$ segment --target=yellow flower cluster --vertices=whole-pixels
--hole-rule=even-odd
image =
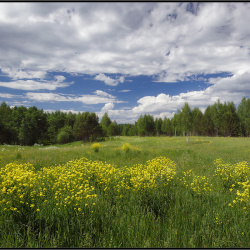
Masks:
[[[212,184],[209,184],[209,179],[205,176],[198,176],[198,175],[193,177],[193,180],[190,185],[191,186],[191,190],[196,193],[200,195],[206,193],[211,192],[212,190]]]
[[[193,192],[199,195],[205,194],[211,192],[212,190],[212,184],[209,184],[209,179],[205,176],[203,176],[195,175],[193,171],[192,170],[188,170],[188,171],[183,172],[183,178],[180,179],[180,180],[183,184],[185,188],[190,188],[192,191]]]
[[[84,164],[84,160],[71,161],[64,165],[54,166],[47,168],[43,168],[36,172],[31,164],[21,164],[11,163],[0,169],[0,206],[2,206],[3,210],[19,212],[25,206],[38,212],[42,211],[43,208],[47,209],[50,206],[58,206],[58,208],[69,206],[80,206],[81,203],[86,203],[86,200],[97,196],[94,192],[94,187],[90,185],[89,181],[86,174],[86,167]]]
[[[95,206],[96,196],[94,185],[103,191],[110,191],[115,192],[118,197],[123,197],[122,191],[128,190],[137,191],[153,189],[160,185],[166,185],[174,178],[176,171],[174,162],[163,157],[159,157],[149,161],[144,165],[136,165],[130,168],[129,167],[119,168],[105,162],[97,161],[91,161],[85,158],[77,160],[71,161],[63,165],[57,165],[49,167],[44,167],[37,171],[34,168],[31,164],[21,164],[11,163],[0,169],[0,206],[3,211],[9,211],[20,212],[25,207],[32,211],[41,213],[49,208],[63,211],[68,208],[83,213],[90,207]]]
[[[52,191],[53,197],[58,207],[59,206],[64,206],[70,205],[77,206],[86,202],[86,198],[87,199],[93,198],[97,196],[94,192],[94,187],[90,185],[90,183],[87,172],[87,167],[85,163],[87,160],[83,158],[79,160],[70,161],[64,165],[60,165],[49,168],[44,168],[40,170],[42,175],[38,176],[43,180],[43,185],[50,189]]]
[[[134,190],[140,190],[153,189],[157,187],[159,182],[166,186],[174,177],[176,173],[176,167],[174,162],[164,157],[158,157],[154,159],[147,161],[145,165],[140,164],[136,165],[128,170],[127,175],[131,176],[130,177],[130,181],[127,184],[127,188],[129,187]]]
[[[0,206],[3,211],[9,211],[20,212],[25,207],[30,210],[39,213],[49,208],[63,211],[68,208],[74,208],[75,211],[84,212],[92,206],[96,204],[94,201],[97,196],[94,186],[98,187],[101,191],[111,191],[122,197],[121,191],[128,190],[139,191],[157,188],[158,184],[166,185],[174,178],[176,171],[174,162],[163,157],[159,157],[147,162],[145,165],[136,165],[130,168],[129,167],[119,168],[105,162],[97,161],[91,161],[85,158],[77,160],[71,161],[63,165],[57,165],[49,167],[44,167],[37,171],[34,168],[32,164],[21,164],[11,163],[0,169]]]
[[[85,159],[87,160],[84,162],[85,168],[85,173],[87,177],[88,175],[88,179],[92,180],[95,184],[105,191],[110,189],[114,187],[115,183],[119,180],[121,175],[121,171],[119,169],[112,165],[105,162],[99,161],[93,161]]]
[[[139,147],[133,146],[128,143],[124,143],[126,144],[122,144],[124,145],[121,147],[124,152],[127,153],[131,151],[141,151],[141,148]]]
[[[233,201],[233,205],[231,202],[229,205],[231,207],[233,207],[234,204],[240,204],[240,205],[246,213],[249,212],[250,206],[250,184],[248,179],[247,181],[243,182],[238,182],[240,189],[241,187],[241,191],[239,190],[238,189],[236,193],[236,197]]]
[[[250,167],[246,161],[238,163],[237,163],[233,165],[226,163],[224,163],[221,159],[217,159],[214,163],[216,167],[215,174],[214,176],[216,176],[220,177],[222,181],[224,186],[228,188],[232,186],[233,184],[236,185],[240,182],[245,181],[246,181],[248,176],[250,172]]]
[[[16,212],[20,212],[16,205],[23,204],[29,202],[33,202],[35,193],[33,189],[35,185],[37,179],[37,175],[34,171],[34,167],[30,164],[22,164],[18,165],[14,163],[11,163],[0,169],[0,203],[3,207],[4,210],[11,210]]]
[[[104,147],[102,145],[98,143],[95,143],[91,145],[91,148],[96,152],[98,152],[101,147]]]

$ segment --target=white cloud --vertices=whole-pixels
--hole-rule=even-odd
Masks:
[[[82,73],[96,75],[96,79],[103,81],[108,85],[115,86],[125,81],[122,75],[119,79],[113,79],[104,74],[153,75],[158,76],[158,81],[174,81],[183,80],[195,73],[203,74],[228,71],[236,74],[241,68],[249,68],[249,40],[250,32],[247,27],[250,20],[249,12],[250,8],[249,3],[199,3],[191,5],[190,3],[112,3],[61,3],[1,3],[0,14],[1,42],[0,55],[0,64],[2,68],[23,69],[16,75],[17,79],[22,78],[25,74],[32,75],[31,71],[43,72],[59,70],[72,73]]]
[[[116,120],[116,122],[120,124],[121,123],[129,123],[133,124],[138,118],[138,115],[134,113],[130,110],[121,109],[117,110],[109,109],[111,110],[106,111],[111,119],[112,120]],[[99,116],[97,117],[102,117],[105,112],[102,109],[101,112],[97,112],[95,113]]]
[[[105,112],[109,112],[108,111],[113,109],[114,108],[114,104],[112,103],[106,103],[102,109],[101,111],[105,113]]]
[[[97,80],[102,81],[107,85],[112,86],[116,86],[120,83],[123,83],[125,79],[125,77],[122,77],[124,76],[117,78],[119,79],[113,79],[109,77],[102,73],[98,74],[97,77],[96,75],[94,79]]]
[[[130,92],[132,90],[121,90],[117,92],[127,93],[125,92]]]
[[[60,109],[61,112],[68,113],[70,112],[74,114],[78,114],[79,112],[82,113],[87,111],[76,111],[72,109],[64,110],[66,109]],[[44,112],[51,113],[56,111],[58,110],[48,109],[44,109]]]
[[[64,76],[58,76],[60,75],[56,76],[55,77],[55,81],[49,81],[43,80],[39,81],[31,80],[19,80],[7,82],[0,82],[0,86],[3,87],[15,89],[26,90],[39,90],[44,89],[51,90],[55,90],[58,88],[68,87],[70,85],[74,83],[72,82],[64,82],[65,78]]]
[[[84,104],[88,104],[88,105],[92,104],[111,103],[109,102],[116,103],[121,103],[124,101],[121,101],[117,100],[114,96],[110,95],[106,96],[100,95],[94,94],[96,95],[82,95],[78,96],[74,95],[69,95],[53,93],[41,93],[27,92],[25,96],[29,99],[31,100],[35,100],[39,102],[80,102]]]
[[[99,96],[110,97],[110,98],[114,98],[114,96],[112,96],[112,95],[105,92],[101,90],[96,90],[94,93]]]
[[[250,32],[247,27],[250,20],[249,12],[250,8],[249,3],[198,3],[192,7],[189,3],[121,3],[61,3],[1,3],[0,14],[1,42],[0,55],[0,65],[4,68],[14,68],[29,72],[31,70],[44,72],[59,70],[96,75],[97,79],[103,81],[108,85],[115,86],[124,80],[122,76],[116,80],[104,75],[108,73],[135,75],[158,75],[160,81],[173,81],[182,80],[195,73],[209,73],[229,71],[234,74],[243,67],[249,67],[249,40]]]
[[[25,70],[18,69],[2,68],[1,71],[9,77],[15,80],[18,79],[22,79],[26,78],[30,79],[37,78],[41,79],[45,77],[46,73],[47,72],[41,71],[33,71],[29,70],[23,71]]]
[[[0,93],[0,98],[17,98],[20,96],[11,94],[6,93]]]

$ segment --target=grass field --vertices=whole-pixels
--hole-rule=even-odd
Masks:
[[[65,145],[39,146],[31,147],[0,145],[0,247],[186,247],[250,247],[250,200],[249,196],[250,182],[250,138],[190,137],[188,144],[185,137],[115,137],[99,143],[99,150],[94,149],[92,143],[77,142]]]

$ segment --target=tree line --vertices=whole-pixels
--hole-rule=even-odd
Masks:
[[[199,108],[191,109],[187,102],[183,105],[182,109],[177,111],[171,119],[165,117],[164,119],[160,118],[155,119],[150,115],[141,115],[134,125],[129,124],[123,127],[122,135],[131,135],[148,136],[153,135],[182,136],[243,136],[250,137],[250,99],[244,97],[239,104],[237,110],[233,102],[221,103],[219,100],[212,105],[208,106],[203,114]]]
[[[115,121],[111,121],[106,112],[99,123],[99,117],[94,113],[86,112],[75,114],[71,112],[67,113],[59,111],[48,113],[34,106],[29,108],[22,106],[9,107],[4,101],[0,106],[0,144],[34,145],[36,143],[45,145],[59,143],[65,143],[82,140],[83,141],[92,141],[103,140],[104,137],[109,136],[123,135],[128,136],[146,136],[165,135],[170,136],[189,135],[202,136],[200,135],[213,136],[250,136],[250,99],[244,97],[239,105],[237,110],[233,102],[221,103],[219,100],[212,105],[208,106],[203,114],[199,108],[191,109],[188,103],[184,104],[181,110],[177,110],[173,118],[155,118],[150,114],[141,115],[134,124],[119,124]]]

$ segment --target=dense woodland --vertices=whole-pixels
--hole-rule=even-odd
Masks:
[[[209,105],[203,114],[199,108],[191,109],[188,103],[185,103],[181,110],[177,110],[173,118],[155,119],[150,114],[141,115],[135,124],[118,124],[110,119],[106,112],[99,122],[98,116],[94,113],[86,112],[75,114],[71,112],[67,113],[59,111],[48,113],[43,111],[43,109],[38,109],[34,106],[29,108],[22,106],[9,107],[5,102],[1,102],[0,111],[0,144],[13,144],[28,145],[41,144],[46,145],[58,143],[65,143],[82,140],[83,141],[95,141],[102,140],[107,136],[125,135],[126,136],[142,136],[165,135],[170,136],[187,135],[224,136],[233,136],[250,137],[250,99],[244,97],[236,110],[234,102],[221,103],[219,100],[211,106]]]

